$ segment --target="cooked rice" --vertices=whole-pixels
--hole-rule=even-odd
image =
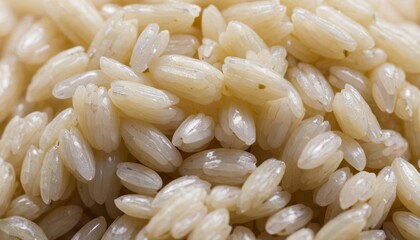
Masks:
[[[0,239],[59,239],[88,240],[135,239],[241,240],[420,239],[420,25],[420,1],[410,0],[48,0],[0,0]]]

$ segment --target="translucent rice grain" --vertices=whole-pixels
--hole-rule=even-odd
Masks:
[[[392,169],[395,173],[398,182],[397,189],[398,198],[408,210],[417,215],[420,215],[420,193],[418,187],[420,183],[420,174],[415,167],[405,160],[401,158],[398,158],[393,161],[392,165]]]
[[[108,227],[102,238],[102,240],[115,240],[134,239],[137,233],[145,224],[146,223],[142,220],[136,219],[132,217],[125,215],[123,215],[119,217]]]
[[[328,80],[330,84],[339,89],[345,89],[345,84],[349,84],[356,88],[363,97],[367,102],[372,102],[372,96],[370,82],[368,78],[362,73],[358,71],[351,68],[347,67],[334,66],[334,67],[329,68],[330,76],[329,74]]]
[[[268,219],[265,227],[266,231],[270,234],[284,235],[288,235],[294,232],[307,224],[311,220],[313,215],[313,211],[308,207],[302,204],[296,204],[298,205],[293,205],[282,210],[278,212],[272,216]]]
[[[314,237],[314,232],[309,228],[303,228],[297,231],[292,234],[291,234],[285,239],[288,240],[312,240]]]
[[[340,137],[331,131],[322,133],[310,140],[303,150],[298,160],[298,167],[302,169],[310,169],[315,168],[321,165],[327,161],[329,157],[337,151],[340,146],[342,141]]]
[[[241,226],[236,226],[233,230],[229,237],[228,236],[227,240],[256,240],[255,234],[249,228]]]
[[[79,125],[85,137],[92,147],[109,153],[117,149],[120,143],[120,138],[121,138],[119,129],[120,121],[117,111],[109,97],[107,90],[103,87],[98,87],[92,84],[88,84],[86,87],[82,86],[78,87],[73,97],[73,106],[77,116]],[[101,129],[107,129],[107,131],[101,131]]]
[[[2,194],[0,196],[0,215],[3,215],[6,211],[12,199],[15,189],[15,184],[16,176],[15,171],[12,165],[6,162],[0,162],[0,173],[1,179],[0,190]]]
[[[58,140],[60,130],[63,129],[69,129],[77,125],[77,117],[73,109],[74,108],[67,108],[56,115],[54,119],[51,120],[45,128],[40,138],[39,144],[42,150],[43,149],[47,149],[54,144],[56,140]]]
[[[143,194],[154,195],[154,193],[162,187],[162,180],[160,176],[153,170],[139,164],[135,163],[127,162],[117,164],[117,171],[116,173],[120,180],[122,185],[126,186],[130,190],[136,193]]]
[[[39,69],[33,77],[31,82],[26,93],[26,100],[29,102],[33,102],[45,100],[53,97],[53,89],[56,84],[76,74],[83,72],[87,67],[89,59],[87,55],[82,47],[78,46],[64,51],[58,54],[51,58],[41,67]]]
[[[213,188],[208,196],[206,200],[206,204],[210,209],[225,208],[230,211],[234,211],[236,208],[236,204],[239,198],[241,191],[242,190],[238,187],[225,185],[218,185]]]
[[[218,149],[206,150],[192,155],[184,160],[182,165],[178,171],[183,175],[195,175],[205,180],[216,183],[235,185],[242,184],[247,178],[256,168],[256,158],[251,154],[247,152],[239,150],[218,148]]]
[[[21,61],[28,64],[39,65],[44,63],[50,58],[69,46],[67,40],[56,26],[53,21],[48,18],[43,18],[32,24],[32,25],[21,37],[16,47],[16,52]]]
[[[209,104],[220,99],[223,85],[222,79],[223,75],[218,69],[205,62],[200,61],[189,57],[178,55],[167,55],[159,58],[150,64],[149,69],[157,83],[163,88],[187,99],[200,104]]]
[[[400,211],[398,211],[393,213],[392,218],[396,226],[401,234],[407,239],[413,240],[418,238],[420,235],[420,217],[412,213],[408,212]]]
[[[386,239],[386,235],[384,231],[382,230],[371,230],[367,231],[364,231],[360,234],[359,239],[362,240],[384,240]]]
[[[0,58],[0,118],[0,122],[7,118],[11,110],[10,106],[17,104],[19,97],[24,90],[25,80],[26,82],[25,70],[23,64],[19,62],[17,58],[13,56],[9,56]]]
[[[207,38],[203,38],[202,43],[202,44],[198,49],[198,58],[208,63],[213,65],[217,64],[221,65],[227,54],[226,53],[222,47],[220,46],[218,42]]]
[[[228,54],[232,56],[244,58],[246,55],[247,51],[259,52],[267,48],[267,47],[263,40],[259,37],[257,33],[245,24],[238,21],[230,21],[227,26],[226,31],[220,34],[219,39],[219,43]]]
[[[375,116],[372,112],[369,106],[360,94],[355,88],[350,85],[346,84],[344,89],[339,93],[336,94],[333,103],[333,111],[336,118],[343,132],[354,138],[359,139],[366,139],[373,142],[379,142],[382,134],[381,129],[377,120]]]
[[[202,113],[195,115],[191,115],[185,119],[182,123],[177,129],[173,135],[172,140],[172,144],[180,149],[185,152],[197,152],[207,147],[214,138],[214,129],[215,125],[214,120],[210,117]]]
[[[4,48],[1,50],[5,53],[16,55],[17,45],[18,44],[21,37],[25,34],[35,21],[35,17],[33,16],[24,16],[18,23],[10,34],[9,39],[8,37],[7,41],[2,41],[3,45],[4,43]],[[11,2],[15,3],[16,1],[8,1],[9,5]]]
[[[363,228],[366,224],[367,219],[371,213],[371,209],[368,204],[364,204],[346,211],[340,214],[333,219],[326,223],[315,236],[315,240],[329,239],[334,240],[342,239],[343,235],[350,239],[358,236]]]
[[[40,216],[47,211],[50,207],[44,203],[40,197],[36,197],[29,195],[25,194],[13,199],[13,200],[10,204],[6,213],[5,212],[5,217],[18,216],[20,216],[32,221],[39,217]]]
[[[216,139],[220,142],[223,147],[228,148],[232,148],[245,150],[256,141],[256,129],[252,113],[248,106],[237,101],[233,100],[224,103],[219,113],[219,123],[215,129],[215,135]]]
[[[341,208],[346,209],[352,206],[358,202],[365,202],[373,196],[375,189],[376,176],[374,173],[370,173],[362,171],[349,178],[343,186],[340,192],[339,199]]]
[[[190,57],[194,57],[200,45],[199,41],[195,36],[191,35],[184,34],[181,34],[177,35],[172,35],[169,40],[168,44],[165,50],[164,55],[174,55],[172,54],[182,55]]]
[[[124,20],[122,12],[115,14],[107,20],[104,24],[98,31],[90,44],[88,52],[90,59],[88,69],[97,69],[99,66],[100,56],[108,57],[124,63],[128,62],[135,43],[138,36],[138,24],[136,20]]]
[[[271,216],[283,208],[290,202],[291,198],[291,194],[285,191],[281,191],[281,187],[277,187],[276,191],[270,196],[260,205],[254,208],[248,209],[250,210],[245,211],[241,217],[245,219],[249,218],[249,220],[255,219],[259,219]]]
[[[20,175],[20,182],[24,190],[28,195],[35,196],[40,196],[40,177],[42,164],[44,157],[44,151],[35,147],[31,145],[28,150],[22,164]],[[32,218],[28,220],[33,220]]]
[[[225,18],[227,22],[234,21],[238,21],[248,25],[250,27],[265,41],[270,45],[274,45],[274,43],[278,43],[281,39],[282,33],[282,29],[281,25],[286,13],[286,7],[281,5],[278,1],[258,1],[256,2],[247,2],[236,4],[228,8],[224,9],[222,13]]]
[[[27,240],[35,239],[40,240],[45,240],[49,239],[44,232],[38,225],[31,221],[22,217],[16,216],[5,218],[0,220],[0,230],[6,233],[10,236],[18,238],[18,239]]]
[[[326,182],[317,189],[314,193],[314,202],[320,206],[327,206],[331,204],[338,199],[340,192],[340,191],[347,180],[351,177],[351,173],[349,168],[343,168],[336,171],[330,175],[327,182]]]
[[[342,142],[342,143],[339,149],[343,152],[344,156],[344,160],[357,170],[362,171],[366,166],[366,156],[364,151],[361,145],[355,140],[346,134],[343,133],[338,131],[334,132],[341,138]]]
[[[77,191],[83,204],[87,207],[93,207],[94,203],[95,205],[95,201],[92,197],[89,192],[89,188],[88,184],[80,181],[77,181]]]
[[[138,38],[135,44],[132,55],[130,61],[130,65],[135,72],[140,73],[144,72],[148,67],[149,63],[153,60],[159,57],[165,50],[168,44],[169,40],[169,32],[166,30],[159,32],[159,25],[155,24],[149,24],[143,31]]]
[[[347,32],[357,43],[357,49],[364,49],[373,48],[375,44],[374,40],[372,38],[367,30],[361,25],[342,13],[338,10],[336,10],[332,7],[326,6],[321,6],[316,9],[317,15],[329,22],[336,25],[341,29]]]
[[[391,167],[384,167],[379,173],[376,180],[375,186],[375,190],[371,198],[367,203],[372,207],[372,213],[369,217],[367,222],[366,229],[373,228],[375,229],[380,227],[387,216],[396,198],[397,179],[395,174]]]
[[[188,28],[193,24],[194,20],[199,14],[201,10],[199,6],[192,4],[176,2],[169,2],[171,3],[147,4],[134,4],[126,6],[123,9],[125,13],[125,18],[133,18],[138,20],[139,24],[139,29],[144,29],[148,25],[154,23],[158,24],[162,29],[167,30],[172,33],[178,33],[183,31]]]
[[[241,194],[238,205],[241,212],[244,212],[250,209],[258,206],[262,204],[275,190],[276,186],[278,186],[285,172],[286,166],[284,162],[274,159],[268,159],[261,164],[246,180],[242,187]]]
[[[157,124],[166,124],[183,115],[182,110],[174,106],[179,102],[179,98],[168,92],[139,83],[128,81],[114,81],[109,89],[108,94],[114,105],[127,115],[138,119]]]
[[[296,35],[298,39],[312,51],[324,57],[335,59],[343,59],[347,51],[353,51],[357,49],[357,43],[352,36],[338,27],[302,8],[298,8],[293,10],[292,20],[294,24],[294,35]]]
[[[373,23],[374,23],[375,19],[374,10],[369,3],[369,1],[357,0],[327,0],[328,5],[329,4],[343,13],[354,20],[365,26],[367,26]]]
[[[120,5],[119,5],[112,3],[104,3],[100,8],[100,12],[101,16],[105,19],[107,19],[117,12],[123,9],[122,8]]]
[[[419,88],[407,82],[406,82],[402,84],[402,85],[397,97],[394,111],[396,115],[400,118],[404,120],[408,120],[412,119],[415,113],[416,103],[417,105],[418,100],[420,97],[420,92]]]
[[[300,60],[304,62],[311,63],[316,61],[320,58],[319,57],[318,55],[310,51],[310,49],[304,45],[301,41],[292,35],[288,35],[283,39],[281,43],[286,49],[289,54]]]
[[[44,9],[65,35],[73,42],[86,47],[93,40],[95,35],[99,30],[103,24],[103,20],[99,12],[90,1],[80,0],[72,1],[74,0],[67,0],[63,1],[59,0],[47,0],[43,2]],[[86,16],[82,18],[73,17],[76,16]]]
[[[387,238],[393,240],[403,239],[403,237],[393,222],[386,222],[383,224],[383,228]]]
[[[100,217],[95,218],[90,221],[83,226],[71,239],[72,240],[82,240],[86,239],[93,240],[100,240],[105,231],[106,231],[107,225],[106,221],[104,217],[100,216]]]
[[[226,239],[228,236],[232,228],[229,224],[229,214],[227,210],[223,208],[217,209],[211,212],[194,228],[193,232],[189,235],[188,240],[200,240],[221,239]]]
[[[94,154],[96,166],[95,177],[88,184],[90,196],[91,196],[93,200],[99,204],[104,204],[107,199],[119,193],[121,186],[119,179],[116,173],[117,164],[121,162],[126,161],[128,153],[124,146],[110,153],[106,153],[102,151],[95,151]]]
[[[225,20],[220,11],[213,5],[209,5],[208,7],[203,10],[202,15],[201,26],[204,39],[205,38],[212,39],[210,40],[218,41],[219,39],[220,34],[226,31],[226,29],[227,25]]]
[[[39,221],[39,225],[44,231],[47,238],[53,240],[58,238],[63,235],[67,232],[71,230],[79,221],[82,217],[83,213],[83,209],[81,207],[74,205],[68,205],[64,206],[58,207],[46,215],[43,219]]]
[[[13,30],[17,24],[17,17],[13,11],[13,10],[9,5],[9,4],[2,0],[1,2],[0,0],[0,26],[1,24],[2,28],[0,31],[0,37],[5,37],[9,35]]]
[[[369,30],[372,36],[375,40],[378,47],[383,48],[387,52],[388,58],[390,61],[396,64],[408,73],[420,73],[420,47],[414,38],[405,32],[400,29],[396,26],[379,19],[374,24],[369,27]]]
[[[269,100],[273,100],[295,94],[296,91],[292,85],[276,72],[252,61],[233,57],[227,57],[223,66],[224,81],[228,90],[236,97],[246,102],[256,105],[262,105]],[[298,98],[296,103],[297,111],[301,111],[303,107]]]
[[[46,151],[43,163],[42,163],[40,183],[40,191],[42,199],[44,203],[48,204],[52,201],[59,200],[63,195],[69,183],[70,174],[64,166],[63,161],[58,153],[58,146],[54,145]]]
[[[131,154],[136,157],[139,162],[157,171],[167,172],[171,172],[181,165],[182,161],[182,158],[179,152],[166,136],[150,124],[128,120],[123,120],[121,124],[121,134],[128,149]]]
[[[152,86],[152,84],[150,80],[144,75],[143,74],[139,75],[134,72],[131,68],[111,58],[101,57],[100,60],[100,68],[103,73],[110,79],[113,81],[114,80],[125,80],[129,81],[138,82],[147,85]]]
[[[117,207],[123,212],[128,215],[136,218],[145,219],[149,219],[153,216],[152,209],[152,204],[153,198],[148,196],[139,195],[133,194],[129,194],[131,195],[125,195],[121,196],[114,200]]]

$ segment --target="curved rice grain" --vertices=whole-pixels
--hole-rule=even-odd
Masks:
[[[384,167],[379,173],[376,180],[375,186],[375,190],[371,198],[367,203],[372,207],[372,213],[369,217],[367,222],[366,229],[373,228],[375,229],[380,227],[387,216],[396,198],[397,178],[393,170],[389,167]]]
[[[311,220],[313,215],[313,211],[308,207],[302,204],[296,204],[283,209],[278,212],[272,216],[268,219],[265,227],[266,231],[270,234],[284,235],[288,235],[303,227]]]
[[[183,117],[183,111],[175,106],[179,102],[179,98],[169,92],[152,87],[139,83],[128,81],[113,81],[111,87],[108,91],[108,94],[115,106],[121,110],[124,114],[134,118],[157,124],[166,124],[172,121]]]
[[[326,6],[321,6],[316,9],[316,14],[320,17],[324,19],[332,24],[334,24],[341,29],[347,32],[357,43],[357,50],[364,49],[374,48],[375,43],[373,39],[365,28],[358,23],[353,20],[342,13],[338,10],[336,10],[332,7]]]
[[[142,73],[147,69],[150,62],[155,59],[162,55],[166,48],[169,42],[169,32],[166,30],[159,32],[159,25],[155,24],[150,24],[145,28],[138,38],[135,44],[130,61],[130,65],[135,73]]]
[[[73,104],[74,110],[77,115],[79,125],[83,134],[92,147],[109,153],[117,149],[120,143],[121,138],[119,129],[120,125],[119,117],[117,111],[109,97],[107,90],[103,87],[98,87],[92,84],[88,84],[86,87],[82,86],[78,87],[73,97]],[[101,131],[101,129],[106,129],[106,131]]]
[[[328,80],[330,84],[339,89],[344,89],[346,84],[349,84],[359,91],[359,92],[367,102],[372,102],[371,84],[369,80],[363,73],[348,67],[334,66],[328,69],[330,74],[328,77]]]
[[[333,101],[333,111],[337,121],[343,131],[343,132],[356,139],[366,139],[372,142],[379,142],[382,137],[382,134],[380,126],[375,116],[369,106],[357,90],[350,85],[346,84],[344,89],[339,93],[336,94]]]
[[[44,10],[48,15],[57,25],[60,30],[73,42],[87,47],[93,40],[95,35],[99,30],[103,24],[103,20],[99,12],[90,1],[80,0],[44,0],[43,2]],[[81,19],[73,16],[86,16]]]
[[[407,209],[417,215],[420,215],[420,190],[418,187],[420,183],[420,174],[416,168],[404,159],[400,158],[396,158],[392,164],[392,169],[396,176],[398,184],[397,185],[397,194],[399,199]]]
[[[0,230],[11,236],[24,240],[30,240],[34,239],[39,240],[45,240],[49,239],[44,232],[38,225],[31,221],[22,217],[16,216],[5,218],[0,220]]]
[[[176,130],[172,137],[172,144],[177,147],[181,150],[185,152],[197,152],[207,147],[214,138],[214,132],[215,124],[213,118],[202,113],[195,115],[191,115],[184,120],[181,124]]]
[[[59,207],[50,212],[37,223],[44,231],[48,239],[53,240],[58,238],[63,235],[67,232],[71,230],[79,221],[82,217],[83,213],[83,209],[81,207],[74,205],[68,205]]]
[[[115,220],[114,221],[108,228],[104,234],[102,238],[102,240],[118,240],[133,239],[136,235],[139,230],[147,223],[142,220],[136,219],[126,215],[122,215]]]
[[[202,30],[203,38],[212,39],[210,40],[218,41],[221,34],[226,31],[227,25],[225,20],[218,8],[213,5],[209,5],[208,7],[203,10],[202,15],[201,26]]]
[[[168,44],[163,54],[164,55],[182,55],[190,57],[194,57],[200,45],[199,41],[196,37],[192,35],[183,34],[180,34],[176,35],[172,35],[169,40]]]
[[[203,38],[202,40],[202,44],[198,49],[198,58],[216,67],[218,65],[220,67],[217,67],[220,71],[221,65],[223,62],[227,54],[217,41],[212,40],[207,38]]]
[[[303,228],[297,231],[292,234],[291,234],[285,239],[288,240],[313,240],[314,236],[314,232],[309,228]]]
[[[420,47],[415,39],[407,33],[395,26],[391,24],[380,19],[377,19],[375,23],[369,27],[369,30],[376,42],[376,46],[377,46],[385,50],[387,53],[389,61],[396,64],[408,73],[420,73]]]
[[[55,143],[58,139],[60,130],[63,129],[70,129],[71,127],[75,127],[77,124],[77,117],[73,109],[74,108],[67,108],[56,115],[54,119],[51,120],[45,128],[40,138],[39,145],[41,149],[45,150],[47,149]]]
[[[402,85],[400,90],[397,96],[396,103],[394,111],[396,115],[400,118],[404,120],[412,120],[414,116],[416,107],[418,104],[420,97],[420,92],[419,88],[405,81]]]
[[[281,43],[286,49],[288,53],[303,62],[309,63],[313,63],[319,59],[318,55],[310,51],[310,49],[304,45],[301,41],[292,35],[288,35],[283,39]]]
[[[161,29],[167,30],[171,33],[179,33],[190,27],[193,23],[196,17],[200,14],[201,8],[197,5],[179,2],[169,2],[170,3],[144,4],[134,4],[123,7],[124,13],[125,18],[133,19],[137,19],[139,23],[139,29],[144,29],[147,25],[155,23],[159,25]]]
[[[369,1],[359,0],[327,0],[326,2],[346,15],[356,21],[365,26],[367,26],[375,22],[375,15],[374,10],[370,4],[369,5]]]
[[[25,68],[24,68],[23,64],[18,61],[17,57],[11,56],[5,56],[0,59],[0,116],[0,122],[1,122],[8,117],[11,111],[10,106],[17,104],[20,96],[23,91],[24,93],[24,88],[26,80]]]
[[[215,210],[211,212],[194,228],[193,232],[189,235],[188,240],[200,240],[221,239],[226,239],[228,236],[232,228],[229,224],[229,214],[227,210],[223,208]]]
[[[339,149],[343,152],[344,156],[344,160],[357,170],[362,171],[366,166],[366,162],[367,162],[365,153],[361,145],[355,140],[346,134],[343,133],[339,131],[335,131],[335,135],[336,134],[341,138],[342,142],[342,143]]]
[[[42,199],[47,205],[53,201],[59,200],[63,195],[68,185],[70,180],[70,173],[65,168],[62,160],[58,153],[58,146],[54,145],[46,151],[43,163],[41,168],[40,187],[40,191]]]
[[[127,162],[117,164],[117,171],[116,173],[120,180],[122,185],[134,192],[141,194],[154,195],[162,186],[162,180],[160,176],[153,170],[141,165],[142,164]]]
[[[220,110],[219,115],[219,123],[215,129],[215,135],[216,139],[220,142],[223,147],[228,148],[240,149],[244,150],[248,148],[256,141],[256,129],[252,112],[247,105],[243,104],[238,101],[233,100],[225,102]]]
[[[392,218],[395,224],[399,231],[405,238],[409,240],[413,240],[417,239],[420,235],[420,217],[412,213],[408,212],[400,211],[398,211],[393,213]]]
[[[171,172],[181,165],[182,161],[182,156],[176,148],[164,134],[151,125],[146,123],[125,119],[121,122],[121,134],[127,148],[132,155],[136,157],[139,162],[157,171],[167,172]]]
[[[329,22],[302,8],[297,8],[293,10],[292,20],[294,25],[294,30],[293,34],[297,36],[298,39],[312,51],[322,56],[334,59],[343,59],[348,51],[353,51],[357,49],[357,43],[352,36],[335,25]]]
[[[59,83],[68,78],[76,74],[79,74],[84,71],[87,67],[89,59],[88,55],[84,51],[84,47],[77,46],[62,52],[49,59],[34,75],[31,82],[28,87],[26,94],[26,100],[29,102],[35,102],[45,100],[53,97],[53,89],[55,84]]]
[[[18,21],[18,18],[9,4],[4,1],[0,1],[0,26],[2,26],[2,28],[0,31],[0,36],[1,38],[6,37],[11,33],[12,33],[16,26]]]
[[[118,194],[121,188],[121,184],[117,175],[116,174],[117,165],[118,163],[126,161],[128,153],[125,147],[120,146],[117,150],[110,153],[108,153],[101,151],[95,151],[94,154],[96,166],[95,177],[88,183],[89,193],[93,200],[99,204],[104,204],[107,198]]]
[[[371,213],[371,209],[368,204],[364,204],[360,206],[346,211],[340,214],[325,224],[315,236],[315,240],[329,239],[333,240],[337,239],[342,239],[343,235],[350,239],[358,237],[363,228],[366,224],[367,219]]]
[[[114,200],[115,201],[115,205],[124,213],[128,215],[136,218],[145,219],[149,219],[153,216],[152,209],[152,203],[153,199],[152,197],[134,194],[130,194],[132,195],[125,195],[121,196]]]
[[[405,81],[405,74],[403,70],[392,64],[386,63],[372,70],[370,77],[372,84],[372,95],[377,105],[381,111],[389,113],[395,112],[394,111],[398,93],[402,86]]]
[[[145,75],[141,74],[137,74],[129,67],[113,59],[105,57],[101,57],[99,61],[101,71],[112,81],[117,80],[123,80],[137,82],[146,85],[152,86],[152,83]]]
[[[326,162],[331,155],[338,151],[342,141],[340,136],[331,131],[327,131],[329,132],[322,133],[316,136],[309,141],[303,149],[297,163],[298,167],[302,169],[312,169],[318,167]]]
[[[274,159],[268,159],[261,164],[258,168],[253,171],[251,175],[247,178],[242,187],[241,194],[238,205],[240,212],[244,212],[252,208],[254,208],[262,204],[275,190],[276,186],[278,186],[285,172],[286,166],[284,162]]]
[[[14,191],[15,191],[15,184],[16,176],[15,171],[12,165],[6,162],[1,161],[3,162],[0,162],[0,174],[1,178],[0,191],[2,193],[0,196],[0,216],[1,216],[5,213],[8,208],[9,205],[12,200]]]
[[[291,198],[291,194],[285,191],[281,191],[281,187],[277,187],[276,191],[270,196],[260,205],[254,208],[252,208],[244,212],[242,216],[240,217],[245,219],[245,220],[250,218],[250,220],[255,219],[259,219],[271,216],[284,207],[290,202]],[[233,218],[232,221],[234,220]]]
[[[246,57],[246,53],[249,51],[259,52],[268,48],[264,41],[259,37],[257,33],[244,23],[237,21],[230,21],[227,26],[226,31],[220,34],[219,39],[220,44],[223,48],[229,55],[242,58]]]
[[[20,175],[20,182],[24,190],[28,195],[35,196],[40,196],[40,180],[42,163],[44,158],[44,151],[35,147],[35,146],[31,145],[26,153],[25,159],[23,160]],[[34,220],[29,218],[28,218],[30,220]]]
[[[361,232],[360,237],[359,235],[359,240],[386,240],[386,235],[384,231],[382,230],[368,230],[370,231],[365,231]]]
[[[227,239],[228,240],[255,240],[257,239],[255,235],[252,231],[252,230],[246,227],[240,226],[236,226],[233,230],[232,232]]]
[[[227,210],[232,211],[236,210],[236,205],[240,196],[242,190],[238,187],[225,185],[216,185],[211,191],[208,196],[206,200],[206,204],[209,209],[226,208]]]
[[[136,20],[124,20],[123,12],[118,12],[108,19],[98,31],[90,44],[88,52],[90,59],[88,69],[97,69],[99,66],[99,61],[102,56],[112,58],[125,64],[130,58],[131,53],[134,47],[138,34],[138,24]]]
[[[101,216],[96,218],[95,218],[90,221],[83,226],[71,239],[72,240],[83,240],[87,239],[92,240],[100,240],[105,232],[107,228],[107,224],[105,218]]]
[[[387,239],[394,240],[404,239],[403,238],[403,237],[393,222],[386,222],[383,224],[383,228],[386,235]]]
[[[26,194],[13,199],[9,206],[7,211],[4,216],[6,217],[19,216],[20,216],[32,221],[36,219],[44,213],[50,209],[50,206],[46,205],[42,200],[40,197],[36,197]]]
[[[70,130],[64,129],[61,130],[59,136],[59,146],[58,148],[60,157],[63,159],[63,162],[68,169],[79,181],[86,182],[90,181],[94,178],[95,174],[95,161],[92,150],[78,129],[74,127],[71,127]]]
[[[327,206],[331,204],[339,198],[339,195],[342,188],[347,180],[351,177],[351,173],[349,168],[345,167],[347,168],[343,168],[339,169],[330,175],[327,182],[326,182],[322,185],[314,192],[314,196],[313,198],[315,203],[322,207]]]
[[[376,175],[374,173],[370,173],[363,171],[361,171],[348,179],[344,184],[340,192],[339,199],[341,208],[346,209],[354,205],[359,202],[365,202],[371,198],[375,192]]]
[[[56,26],[53,21],[48,18],[42,18],[32,24],[28,30],[21,36],[19,41],[16,47],[16,53],[20,60],[25,63],[33,65],[40,65],[46,62],[50,58],[68,47],[68,43],[67,40]]]
[[[209,104],[220,99],[223,86],[223,74],[218,69],[207,63],[188,57],[180,55],[165,55],[152,62],[149,67],[149,69],[157,83],[163,88],[176,94],[188,100],[201,104]]]
[[[243,183],[247,178],[256,168],[256,157],[249,153],[241,150],[219,148],[219,149],[206,150],[192,155],[184,160],[179,170],[182,175],[196,175],[205,180],[215,183],[238,185]]]

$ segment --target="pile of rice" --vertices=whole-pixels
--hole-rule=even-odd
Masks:
[[[167,239],[212,240],[267,240],[420,239],[420,24],[420,1],[416,0],[45,0],[0,0],[0,239],[71,239],[75,240],[118,239],[154,240]]]

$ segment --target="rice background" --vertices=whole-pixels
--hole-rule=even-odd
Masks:
[[[206,240],[267,240],[420,239],[420,1],[413,0],[54,0],[0,0],[0,239],[70,239],[74,240],[119,239],[151,240],[170,239]]]

